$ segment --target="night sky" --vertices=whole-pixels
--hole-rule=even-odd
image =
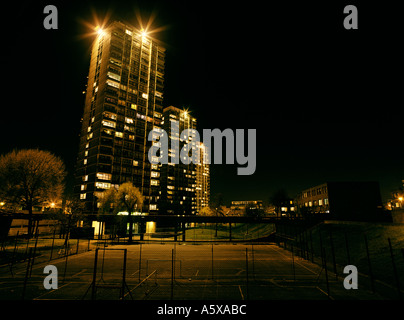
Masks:
[[[290,2],[275,5],[271,2],[239,1],[28,1],[8,4],[4,11],[12,18],[2,22],[3,40],[1,55],[3,74],[0,154],[16,148],[38,148],[52,151],[64,160],[69,174],[67,187],[71,188],[84,103],[84,95],[92,38],[82,36],[92,31],[83,21],[95,26],[97,17],[101,22],[107,15],[112,19],[125,20],[139,27],[135,12],[139,12],[144,24],[154,16],[150,29],[163,29],[152,36],[162,41],[167,49],[164,104],[188,109],[198,119],[198,129],[257,129],[257,170],[252,176],[237,176],[236,165],[211,165],[211,193],[223,193],[225,201],[256,199],[266,200],[277,190],[283,188],[292,196],[303,189],[328,181],[349,180],[379,180],[384,201],[404,178],[403,117],[403,29],[402,9],[395,4],[358,4],[359,30],[344,30],[344,5],[356,3]],[[45,30],[43,26],[43,8],[48,4],[56,5],[59,15],[58,30]]]

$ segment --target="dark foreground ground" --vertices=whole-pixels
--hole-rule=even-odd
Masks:
[[[126,300],[238,300],[378,300],[391,299],[390,295],[383,295],[370,291],[367,278],[359,277],[359,288],[355,290],[346,290],[343,285],[342,270],[338,270],[338,276],[316,264],[293,255],[289,251],[272,244],[194,244],[190,243],[174,244],[152,244],[112,245],[98,249],[97,266],[94,270],[95,250],[89,251],[63,258],[37,264],[32,267],[31,275],[27,276],[28,261],[14,266],[12,274],[7,267],[0,268],[0,300],[18,300],[23,298],[27,300],[117,300],[122,298]],[[58,271],[58,289],[45,290],[43,283],[47,275],[43,273],[44,267],[49,264],[56,266]],[[115,249],[127,249],[126,274],[123,282],[124,250]]]

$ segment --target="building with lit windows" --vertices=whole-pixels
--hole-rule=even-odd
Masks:
[[[202,142],[199,144],[200,152],[200,162],[196,166],[196,185],[195,189],[196,197],[196,209],[199,213],[203,207],[209,207],[210,199],[210,169],[208,161],[209,158],[208,151],[204,144]]]
[[[181,133],[187,129],[196,129],[197,121],[188,111],[177,108],[172,105],[163,109],[163,129],[167,133],[169,145],[168,154],[168,164],[161,165],[161,195],[159,203],[160,213],[164,214],[187,215],[197,214],[198,208],[209,205],[209,168],[208,164],[200,165],[194,163],[193,161],[188,164],[184,164],[179,154],[186,144],[192,150],[192,154],[199,152],[201,159],[206,157],[205,148],[201,147],[200,142],[188,137],[187,141],[181,138]],[[178,160],[172,161],[174,159]]]
[[[261,200],[237,200],[235,201],[231,201],[231,209],[244,209],[248,208],[257,209],[263,209],[263,201]]]
[[[86,212],[96,212],[99,195],[107,189],[117,187],[128,180],[141,190],[145,198],[142,213],[158,213],[158,202],[160,187],[160,167],[148,162],[148,150],[152,144],[147,139],[149,131],[155,128],[161,128],[163,113],[163,100],[165,49],[156,41],[143,32],[126,23],[112,22],[106,28],[98,30],[98,34],[93,44],[83,113],[75,178],[75,192],[86,205]]]
[[[374,221],[382,219],[382,201],[378,182],[368,181],[353,181],[349,182],[329,182],[304,190],[297,195],[295,202],[297,206],[297,210],[298,214],[303,216],[308,214],[313,215],[321,215],[325,218],[329,219],[363,221]]]

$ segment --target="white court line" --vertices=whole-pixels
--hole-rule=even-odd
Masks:
[[[244,300],[244,298],[241,287],[240,288],[240,284],[238,287],[241,295],[242,300]]]

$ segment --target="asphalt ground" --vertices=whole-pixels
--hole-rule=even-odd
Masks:
[[[31,275],[27,277],[28,260],[13,268],[13,273],[6,267],[0,268],[0,300],[92,300],[117,300],[122,298],[128,300],[274,300],[383,300],[382,296],[372,293],[367,286],[359,282],[358,290],[346,290],[343,285],[343,277],[336,275],[316,264],[293,255],[288,251],[273,244],[198,244],[188,243],[138,244],[130,245],[110,245],[106,247],[62,258],[43,263],[33,265]],[[47,274],[42,273],[47,263],[56,266],[58,271],[58,288],[48,290],[44,288],[43,282]],[[124,258],[126,249],[126,263],[125,278],[123,282]],[[97,251],[97,268],[93,267]]]

